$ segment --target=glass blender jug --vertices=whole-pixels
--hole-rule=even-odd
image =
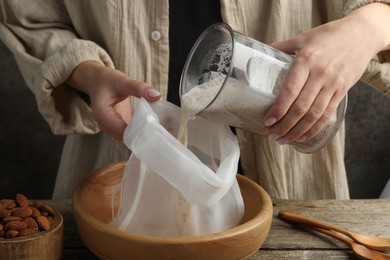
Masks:
[[[226,124],[246,130],[266,137],[268,130],[264,123],[264,116],[275,100],[284,82],[293,59],[291,56],[253,39],[232,30],[230,26],[224,23],[216,23],[205,30],[195,43],[186,61],[182,74],[180,86],[180,94],[182,111],[190,116],[201,116],[213,120],[218,120]],[[303,142],[297,142],[291,143],[299,152],[311,153],[320,149],[330,142],[338,130],[345,116],[347,101],[347,95],[342,101],[324,128],[315,136]]]

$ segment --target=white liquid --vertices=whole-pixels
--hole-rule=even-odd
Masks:
[[[265,91],[256,87],[247,86],[240,81],[232,77],[226,79],[226,75],[219,73],[214,73],[210,79],[202,84],[195,86],[182,96],[182,124],[186,125],[185,121],[198,115],[208,118],[211,120],[217,120],[235,127],[241,128],[263,136],[268,136],[268,129],[264,124],[265,119],[264,116],[275,100],[276,96],[271,94],[269,90]],[[318,144],[327,143],[337,130],[335,126],[337,123],[337,114],[335,112],[324,128],[315,136],[301,143],[292,143],[295,147],[302,151],[310,151],[312,147],[317,147]],[[181,127],[182,138],[184,138],[183,133],[185,126]],[[275,85],[277,81],[273,81]]]

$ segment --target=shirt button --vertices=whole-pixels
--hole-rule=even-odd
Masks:
[[[152,40],[157,41],[161,39],[161,33],[158,31],[153,31],[152,30],[151,35]]]

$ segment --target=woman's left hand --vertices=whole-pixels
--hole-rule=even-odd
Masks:
[[[341,19],[317,27],[288,40],[275,43],[271,45],[284,52],[295,55],[295,57],[284,84],[274,104],[268,111],[265,118],[265,125],[269,127],[269,133],[268,138],[283,144],[290,143],[294,141],[302,142],[314,136],[325,126],[350,88],[357,82],[364,72],[370,60],[379,52],[389,46],[390,40],[390,6],[384,4],[374,3],[360,8]]]

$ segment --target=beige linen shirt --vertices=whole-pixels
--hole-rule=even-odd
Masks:
[[[36,0],[32,1],[16,0],[0,0],[0,38],[13,53],[26,82],[36,98],[38,109],[49,124],[54,134],[67,135],[60,164],[53,197],[58,198],[70,197],[76,185],[90,172],[100,166],[128,158],[130,151],[106,134],[101,132],[91,116],[91,109],[81,94],[63,84],[77,65],[85,61],[95,61],[124,72],[132,78],[149,83],[161,92],[165,100],[167,92],[169,54],[169,11],[168,0],[145,0],[141,1],[111,0]],[[262,137],[240,130],[237,134],[240,144],[244,174],[255,180],[267,190],[273,198],[307,199],[334,198],[344,199],[349,197],[344,162],[344,129],[343,126],[332,142],[325,148],[313,154],[302,154],[287,145],[281,146]],[[300,0],[280,1],[258,0],[220,0],[222,18],[235,30],[266,43],[282,40],[321,24],[338,18],[356,8],[373,1],[338,1]],[[390,53],[386,52],[376,56],[369,65],[362,79],[386,95],[390,95]],[[136,102],[135,98],[131,98],[132,106]]]

